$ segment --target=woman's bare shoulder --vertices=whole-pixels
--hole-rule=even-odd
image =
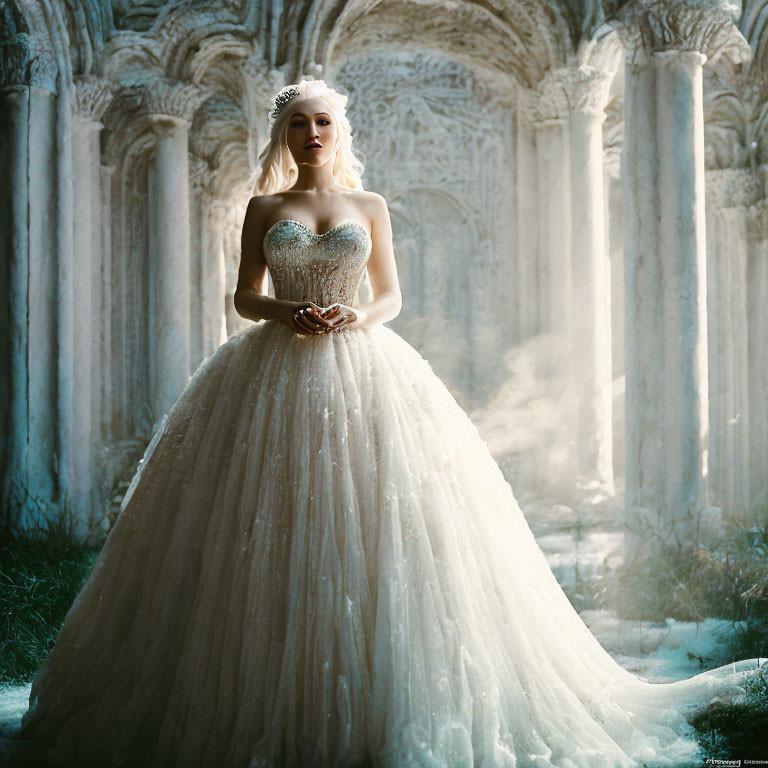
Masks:
[[[360,201],[363,202],[378,200],[384,200],[383,196],[376,192],[369,190],[355,189],[351,189],[346,190],[348,194]]]
[[[259,195],[251,197],[248,204],[248,214],[250,218],[258,221],[262,221],[269,218],[272,214],[284,201],[285,197],[283,193],[275,193],[267,195]]]
[[[377,192],[365,190],[353,190],[354,199],[359,208],[372,218],[382,214],[387,207],[386,199]]]
[[[275,204],[279,200],[283,193],[274,193],[267,195],[260,195],[252,196],[249,201],[248,206],[254,208],[262,210]]]

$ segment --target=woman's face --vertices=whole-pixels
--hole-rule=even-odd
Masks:
[[[304,97],[296,100],[288,106],[290,113],[287,118],[286,141],[289,149],[297,165],[321,166],[335,155],[335,147],[338,136],[336,121],[327,102],[320,97]]]

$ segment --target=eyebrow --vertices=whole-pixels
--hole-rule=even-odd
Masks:
[[[317,112],[319,113],[315,113],[315,116],[325,115],[329,117],[331,116],[326,112]],[[295,112],[292,116],[307,116],[303,113],[299,112]]]

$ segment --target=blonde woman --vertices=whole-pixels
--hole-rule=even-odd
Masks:
[[[71,765],[244,768],[263,766],[555,768],[694,764],[699,750],[684,713],[716,696],[743,692],[737,684],[758,665],[754,659],[670,684],[650,684],[620,667],[591,634],[556,582],[504,477],[473,425],[423,358],[385,323],[399,313],[401,302],[386,201],[362,187],[343,95],[319,81],[304,81],[281,90],[271,115],[273,125],[256,190],[245,217],[236,308],[254,322],[203,362],[152,441],[94,569],[69,612],[57,643],[36,678],[21,734],[49,759]],[[354,294],[367,268],[374,299],[361,307]],[[260,293],[268,269],[275,296]]]

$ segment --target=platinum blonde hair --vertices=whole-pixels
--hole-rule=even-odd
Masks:
[[[329,104],[331,114],[335,119],[338,134],[336,156],[328,162],[333,162],[333,176],[341,186],[363,190],[362,174],[365,167],[352,148],[353,137],[350,123],[346,115],[347,95],[339,93],[322,80],[302,80],[298,83],[283,87],[275,100],[285,96],[285,92],[293,88],[299,93],[289,100],[277,115],[271,128],[270,140],[259,156],[259,175],[252,195],[259,196],[277,193],[289,188],[294,184],[298,175],[298,168],[286,144],[285,139],[289,122],[286,117],[292,112],[293,103],[303,98],[320,97]]]

